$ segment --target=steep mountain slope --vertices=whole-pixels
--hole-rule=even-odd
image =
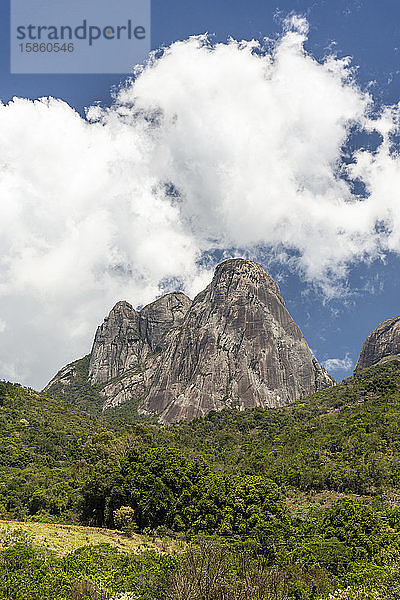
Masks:
[[[89,370],[90,354],[73,362],[62,368],[43,391],[53,397],[58,398],[94,415],[100,415],[104,402],[104,398],[100,393],[101,386],[91,385],[89,378]]]
[[[89,370],[89,380],[91,384],[101,384],[109,381],[132,369],[136,369],[146,362],[151,363],[149,359],[151,354],[162,350],[165,334],[172,328],[180,324],[191,303],[190,299],[181,292],[173,292],[162,297],[138,312],[128,303],[123,301],[117,303],[103,323],[97,330],[90,357]]]
[[[165,334],[173,327],[179,324],[191,303],[190,299],[182,292],[173,292],[158,299],[138,312],[127,302],[121,301],[115,305],[96,332],[91,354],[68,365],[59,371],[46,387],[44,391],[56,397],[61,397],[85,410],[97,414],[122,405],[124,415],[131,413],[137,416],[137,405],[147,392],[162,350]]]
[[[240,408],[282,406],[335,383],[313,357],[301,332],[286,309],[278,286],[257,262],[234,258],[218,265],[212,283],[191,302],[182,292],[175,292],[162,297],[138,312],[127,302],[118,302],[97,331],[87,367],[87,375],[83,377],[84,364],[78,361],[61,370],[46,388],[47,393],[63,396],[81,406],[100,406],[103,411],[118,407],[127,412],[153,416],[163,423],[192,418],[228,407]],[[79,397],[79,387],[87,399],[84,403]],[[77,387],[78,374],[81,382]]]
[[[157,370],[149,393],[141,406],[141,411],[148,411],[159,415],[159,420],[164,423],[201,416],[212,410],[220,410],[225,407],[234,407],[238,408],[283,406],[333,383],[313,357],[301,332],[287,311],[278,286],[259,264],[250,261],[236,259],[226,261],[217,267],[213,280],[207,288],[195,298],[180,327],[171,332],[166,350]]]
[[[372,331],[367,337],[363,344],[362,349],[355,368],[354,373],[375,364],[387,357],[392,357],[400,354],[400,315],[380,323],[377,328]]]

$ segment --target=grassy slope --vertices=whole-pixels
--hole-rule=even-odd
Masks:
[[[55,551],[58,555],[63,556],[80,548],[87,545],[108,544],[125,553],[137,552],[147,550],[154,550],[163,552],[177,550],[178,542],[134,534],[128,536],[120,531],[116,530],[67,525],[0,520],[0,549],[21,542],[37,545]]]

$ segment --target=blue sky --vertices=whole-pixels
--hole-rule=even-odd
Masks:
[[[239,40],[262,39],[266,36],[276,37],[282,32],[282,20],[292,12],[307,17],[310,29],[305,49],[318,60],[322,60],[329,52],[335,52],[338,57],[350,56],[357,69],[355,77],[360,89],[368,89],[375,102],[375,107],[397,103],[400,98],[400,4],[394,0],[375,1],[349,0],[304,2],[300,1],[285,2],[260,0],[237,1],[152,0],[152,48],[156,49],[207,31],[215,41],[225,42],[229,36]],[[387,254],[384,261],[375,260],[368,264],[356,264],[350,267],[347,283],[349,294],[328,300],[318,287],[305,283],[301,275],[291,272],[280,265],[272,264],[270,273],[278,279],[289,309],[319,360],[348,358],[346,369],[339,369],[331,372],[338,380],[352,373],[350,362],[354,365],[366,335],[380,322],[399,313],[399,276],[400,260],[397,254]],[[45,96],[61,98],[83,115],[85,107],[99,102],[105,107],[111,103],[110,91],[121,83],[122,77],[106,75],[11,75],[9,67],[9,10],[6,1],[0,5],[1,46],[0,67],[0,98],[5,104],[14,96],[33,99]],[[360,137],[353,140],[353,144],[365,144],[369,139]],[[25,384],[38,380],[27,372]],[[80,341],[90,349],[91,335],[85,334],[88,342]],[[60,361],[69,356],[65,350]],[[112,307],[104,306],[104,314]],[[134,303],[135,298],[125,298]],[[56,365],[50,364],[49,371]]]
[[[358,69],[359,82],[364,85],[373,80],[378,81],[374,93],[385,103],[396,102],[400,95],[399,65],[400,47],[400,7],[396,0],[384,0],[378,3],[373,0],[338,0],[334,2],[328,0],[280,2],[253,0],[242,2],[238,0],[203,1],[189,0],[152,0],[152,48],[156,49],[171,42],[207,32],[214,35],[216,40],[224,41],[230,36],[239,39],[260,39],[278,34],[281,30],[279,15],[283,17],[292,12],[304,15],[309,19],[311,33],[306,48],[318,58],[323,57],[334,42],[338,54],[344,56],[350,55]],[[0,5],[0,16],[2,48],[1,57],[1,96],[4,103],[16,95],[31,98],[49,95],[62,98],[80,111],[86,106],[99,100],[106,103],[110,101],[110,89],[121,82],[120,76],[26,75],[10,75],[9,62],[9,1]]]

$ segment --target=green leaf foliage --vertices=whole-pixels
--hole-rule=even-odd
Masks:
[[[341,589],[334,598],[390,600],[400,597],[400,362],[392,361],[362,371],[338,385],[284,408],[222,411],[194,421],[163,427],[148,423],[133,423],[90,416],[65,400],[0,381],[0,517],[65,522],[124,528],[124,522],[114,522],[114,515],[129,518],[128,527],[151,534],[184,537],[190,544],[180,556],[148,553],[128,557],[107,546],[83,548],[63,558],[41,549],[21,544],[0,550],[0,599],[34,599],[115,598],[128,591],[133,599],[205,600],[254,598],[258,600],[327,599],[330,592]],[[290,513],[284,496],[290,491],[291,501],[302,494],[330,491],[334,501],[325,506],[312,504]],[[86,395],[79,406],[94,412],[93,406]],[[84,381],[85,363],[78,366]]]

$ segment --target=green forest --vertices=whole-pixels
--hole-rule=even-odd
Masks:
[[[168,550],[125,553],[107,544],[85,546],[62,556],[18,535],[0,542],[0,598],[22,600],[116,599],[175,600],[262,600],[397,599],[400,595],[400,363],[394,360],[364,370],[334,386],[282,409],[224,410],[193,421],[163,427],[150,422],[101,417],[96,412],[96,397],[88,398],[84,387],[79,407],[70,405],[67,398],[42,394],[15,384],[0,381],[0,474],[0,519],[6,521],[75,524],[121,530],[121,537],[139,533],[145,539],[164,539],[173,542]]]

